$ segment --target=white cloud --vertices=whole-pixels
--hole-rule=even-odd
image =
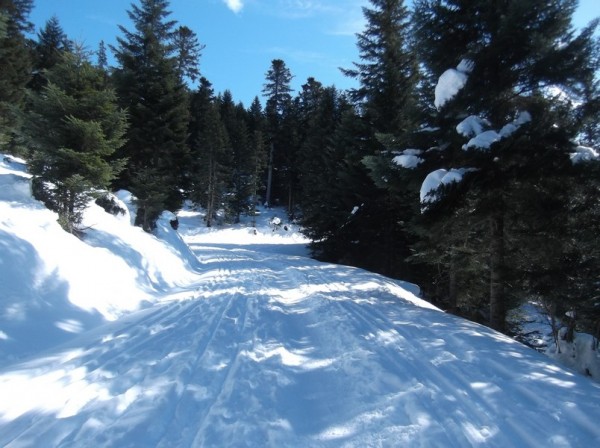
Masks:
[[[235,13],[239,13],[242,9],[244,5],[242,0],[223,0],[226,5],[229,9]]]

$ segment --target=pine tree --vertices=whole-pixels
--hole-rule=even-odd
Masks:
[[[271,68],[266,74],[266,81],[263,88],[263,94],[267,99],[266,105],[267,131],[269,134],[270,144],[268,164],[267,183],[267,188],[265,202],[269,207],[272,201],[273,185],[273,173],[275,164],[280,165],[276,157],[283,159],[290,159],[289,155],[283,158],[281,153],[287,150],[289,142],[286,142],[283,137],[284,131],[284,120],[290,113],[292,104],[291,95],[292,90],[290,83],[293,77],[290,71],[283,60],[279,59],[272,60]],[[288,182],[288,188],[292,184]]]
[[[333,190],[339,161],[338,156],[334,150],[331,139],[335,132],[341,118],[341,110],[344,106],[339,94],[335,87],[324,88],[321,83],[309,78],[297,100],[297,106],[300,117],[300,144],[298,161],[300,190],[300,205],[303,225],[315,232],[323,220],[328,221],[330,212],[328,205],[333,202],[329,197]]]
[[[176,31],[173,37],[173,43],[175,47],[177,55],[177,72],[181,83],[188,79],[193,83],[200,77],[199,62],[201,53],[205,46],[200,44],[196,35],[191,29],[185,26],[179,26]]]
[[[105,87],[102,71],[91,64],[82,50],[78,48],[74,53],[64,53],[60,62],[47,72],[48,82],[41,92],[32,94],[31,109],[27,116],[27,128],[33,151],[30,167],[33,178],[34,194],[59,215],[59,221],[64,229],[72,233],[77,233],[83,210],[99,189],[107,189],[124,164],[120,161],[108,161],[114,152],[124,143],[123,137],[126,129],[126,113],[118,107],[115,92]]]
[[[25,94],[25,87],[30,78],[31,70],[31,60],[27,45],[25,33],[32,31],[32,25],[27,20],[32,7],[32,0],[0,0],[0,64],[1,68],[0,73],[0,145],[7,148],[12,152],[18,151],[18,141],[19,116],[23,106],[23,101]]]
[[[252,196],[253,154],[250,144],[250,136],[246,116],[246,111],[242,104],[235,105],[230,91],[226,90],[220,98],[220,114],[227,133],[231,151],[231,177],[229,185],[229,194],[228,207],[235,223],[239,222],[241,214],[249,211]]]
[[[512,270],[515,254],[522,242],[509,238],[515,228],[529,225],[542,216],[520,216],[514,211],[552,190],[552,176],[571,171],[570,154],[579,127],[568,109],[555,107],[546,87],[557,86],[574,95],[580,94],[595,70],[591,53],[593,46],[589,38],[574,35],[570,27],[570,18],[576,5],[574,1],[541,2],[537,1],[478,2],[463,0],[443,1],[424,0],[416,2],[415,19],[419,50],[425,68],[436,77],[459,77],[464,85],[451,95],[436,94],[436,106],[439,111],[432,124],[439,128],[426,147],[438,149],[423,154],[425,168],[470,168],[459,185],[447,187],[437,194],[447,211],[440,216],[447,220],[468,215],[486,227],[481,243],[487,250],[475,256],[482,273],[488,280],[488,323],[495,328],[504,330],[506,310],[509,303],[509,288],[519,273]],[[434,211],[438,206],[427,204],[428,211]],[[546,225],[546,232],[558,232]],[[473,248],[476,241],[469,241],[469,247]]]
[[[248,168],[251,177],[249,181],[251,197],[250,209],[249,211],[254,220],[257,213],[256,207],[259,202],[259,192],[264,188],[264,173],[267,163],[267,156],[266,125],[266,121],[259,98],[255,97],[246,115],[250,142],[249,146],[250,150],[250,159]]]
[[[199,90],[192,96],[191,107],[190,143],[192,164],[190,196],[192,200],[203,207],[206,211],[205,218],[206,226],[210,228],[217,217],[217,211],[225,206],[225,200],[231,178],[232,153],[226,129],[222,121],[217,100],[214,96],[212,86],[208,80],[201,78]]]
[[[73,51],[73,42],[68,38],[60,24],[58,17],[54,16],[46,22],[44,27],[37,34],[37,40],[33,45],[33,74],[28,84],[29,88],[36,91],[40,91],[48,82],[46,72],[52,68],[61,61],[64,54]]]
[[[106,45],[102,39],[99,44],[97,54],[96,52],[97,60],[97,65],[101,70],[106,71],[108,70],[108,61],[106,49]]]
[[[356,68],[342,70],[346,75],[358,79],[360,86],[352,91],[353,98],[362,105],[364,115],[378,133],[393,134],[397,135],[410,131],[412,127],[411,120],[414,115],[406,111],[414,112],[414,97],[413,93],[417,75],[416,57],[409,49],[409,12],[402,0],[370,0],[371,7],[362,9],[367,23],[365,30],[357,35],[360,62],[354,64]]]
[[[365,200],[362,212],[354,217],[355,222],[363,221],[356,228],[362,235],[355,240],[368,240],[376,242],[371,247],[372,266],[378,271],[393,276],[407,276],[408,237],[405,223],[409,221],[414,209],[407,200],[412,192],[392,186],[393,176],[399,177],[389,167],[393,149],[390,142],[397,146],[409,144],[411,134],[415,130],[418,117],[416,113],[417,99],[416,89],[418,74],[416,58],[410,42],[409,13],[402,0],[370,0],[371,8],[362,8],[367,22],[365,30],[357,36],[360,59],[353,69],[342,71],[347,75],[358,79],[361,85],[352,92],[352,96],[359,104],[363,118],[371,130],[361,163],[368,168],[373,185],[367,189],[373,195]],[[402,179],[396,179],[396,185],[403,185]]]
[[[139,6],[133,4],[128,14],[134,25],[135,31],[129,31],[120,25],[124,37],[117,38],[118,47],[113,49],[120,65],[113,74],[122,105],[128,109],[130,125],[127,137],[128,141],[119,155],[128,159],[128,164],[119,186],[131,189],[138,202],[137,224],[148,230],[152,229],[157,218],[164,209],[175,211],[181,207],[188,177],[186,173],[189,162],[189,149],[186,143],[188,122],[188,98],[178,70],[173,41],[175,22],[169,20],[168,0],[141,0]]]

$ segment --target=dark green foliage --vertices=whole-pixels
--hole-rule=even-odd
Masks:
[[[189,149],[186,143],[189,116],[186,90],[182,82],[173,42],[175,22],[167,19],[169,15],[167,0],[141,0],[140,6],[132,5],[129,15],[134,25],[134,32],[120,27],[123,37],[118,38],[118,47],[114,49],[119,65],[113,75],[122,106],[128,108],[130,127],[127,135],[128,141],[119,155],[128,159],[128,164],[119,182],[119,186],[130,189],[141,205],[150,209],[138,212],[137,223],[147,230],[153,228],[154,222],[164,209],[175,211],[182,206],[183,192],[188,189],[186,172],[189,165]]]
[[[24,33],[32,30],[32,26],[27,20],[32,7],[32,0],[0,0],[0,67],[3,67],[0,71],[0,145],[13,153],[19,152],[19,146],[18,135],[20,124],[19,116],[22,109],[25,92],[25,87],[30,78],[31,68],[31,59]]]
[[[345,74],[358,79],[361,86],[352,92],[354,99],[361,103],[365,116],[377,132],[399,134],[410,131],[412,127],[411,121],[415,119],[414,88],[418,74],[415,55],[409,50],[409,12],[402,0],[370,0],[371,7],[362,8],[367,24],[365,30],[357,35],[357,43],[361,61],[354,64],[356,68],[343,70]]]
[[[349,145],[343,158],[346,171],[340,178],[346,199],[355,198],[346,213],[356,208],[356,212],[350,216],[342,231],[337,231],[329,240],[337,239],[335,246],[339,257],[352,263],[393,276],[404,276],[408,274],[405,259],[408,255],[408,236],[405,226],[414,208],[408,201],[404,189],[394,190],[388,182],[393,180],[386,176],[390,148],[385,147],[392,134],[397,139],[409,134],[415,127],[417,98],[415,91],[418,75],[416,59],[411,49],[408,21],[409,13],[402,1],[371,0],[371,7],[363,9],[367,24],[365,31],[358,35],[358,45],[361,61],[355,64],[355,69],[343,72],[358,79],[361,85],[350,93],[362,112],[361,136]]]
[[[246,213],[250,210],[255,184],[254,180],[255,170],[253,157],[254,153],[251,142],[250,131],[246,119],[246,111],[242,104],[235,105],[230,92],[226,90],[220,99],[220,113],[228,138],[231,151],[231,175],[228,187],[228,199],[227,203],[229,212],[235,223],[239,222],[241,214]]]
[[[191,29],[185,26],[179,26],[176,31],[173,37],[173,42],[177,55],[177,71],[181,83],[188,79],[193,83],[200,77],[199,62],[201,51],[206,47],[199,43],[196,35]]]
[[[38,40],[35,46],[36,66],[37,70],[45,70],[50,69],[60,62],[64,53],[72,51],[73,47],[73,43],[68,38],[64,32],[60,24],[57,16],[53,16],[46,23],[44,28],[37,33]]]
[[[487,251],[469,258],[477,261],[478,275],[489,280],[487,321],[495,328],[504,329],[505,312],[510,303],[510,292],[533,293],[530,282],[534,274],[516,270],[516,260],[525,253],[532,259],[538,258],[540,271],[549,271],[551,263],[556,268],[565,251],[558,249],[560,255],[546,257],[544,248],[557,247],[552,241],[561,238],[562,230],[546,222],[540,209],[525,204],[539,204],[543,197],[551,198],[557,211],[564,207],[568,198],[554,195],[553,178],[560,174],[567,190],[572,181],[569,154],[574,149],[573,141],[581,128],[574,109],[562,106],[549,98],[545,86],[557,85],[574,96],[585,92],[594,76],[591,42],[582,35],[574,36],[570,28],[570,17],[576,4],[572,1],[541,2],[537,1],[480,2],[466,1],[418,1],[416,5],[415,21],[418,44],[425,68],[436,77],[446,69],[455,67],[465,57],[472,62],[473,69],[464,88],[450,101],[443,105],[432,123],[441,129],[426,146],[438,148],[425,154],[424,168],[449,168],[468,167],[477,169],[462,181],[460,188],[449,189],[443,196],[444,208],[422,222],[431,233],[441,222],[456,221],[449,229],[457,235],[439,241],[437,245],[457,240],[467,241],[471,252],[482,242]],[[485,119],[487,128],[498,131],[525,109],[531,114],[532,122],[524,124],[518,130],[494,143],[489,149],[466,149],[462,146],[469,138],[458,135],[456,127],[465,117],[472,115]],[[470,274],[457,271],[453,262],[461,254],[450,245],[444,249],[448,254],[444,267],[450,279]],[[466,217],[481,225],[482,238],[468,236],[474,227],[457,224]],[[534,246],[526,243],[539,240]],[[528,211],[517,215],[516,210]]]
[[[96,204],[103,208],[106,212],[116,216],[119,215],[123,215],[127,212],[115,201],[114,197],[108,194],[103,194],[95,200]]]
[[[191,160],[190,198],[206,210],[205,220],[208,227],[212,226],[219,210],[224,208],[226,196],[229,190],[231,180],[232,152],[226,129],[221,118],[218,102],[214,96],[211,84],[205,79],[201,77],[199,90],[193,95],[191,103],[191,117],[190,134]]]
[[[266,76],[266,81],[263,88],[263,96],[267,98],[266,105],[266,113],[267,131],[269,139],[269,153],[267,169],[267,187],[265,203],[271,205],[274,198],[281,199],[285,196],[285,189],[288,194],[288,210],[292,212],[292,192],[294,179],[293,172],[293,144],[290,140],[290,126],[293,119],[290,81],[293,77],[282,59],[274,59]],[[280,187],[273,195],[274,171],[277,171]]]
[[[31,99],[31,110],[27,116],[26,127],[32,150],[30,170],[34,177],[34,190],[37,198],[43,200],[47,206],[59,214],[59,221],[66,231],[77,233],[83,210],[90,199],[95,196],[97,190],[107,188],[123,166],[122,161],[108,161],[114,152],[123,145],[126,126],[126,113],[118,108],[115,92],[104,87],[103,72],[88,61],[82,52],[63,54],[62,60],[47,72],[48,84],[38,93],[33,93]]]
[[[252,216],[256,216],[256,207],[259,202],[259,194],[265,187],[264,174],[267,163],[267,145],[268,147],[266,128],[266,120],[258,97],[255,98],[247,112],[246,118],[250,140],[249,149],[250,147],[250,161],[249,172],[251,177],[249,182],[251,197],[250,207],[249,212]]]
[[[66,35],[59,21],[58,17],[54,16],[46,22],[43,29],[38,32],[37,39],[33,47],[33,53],[34,59],[33,64],[34,70],[33,75],[28,85],[32,90],[40,91],[48,82],[46,72],[58,63],[62,61],[63,55],[74,50],[73,43]]]
[[[106,50],[106,46],[104,42],[105,41],[100,41],[98,50],[96,54],[97,58],[97,65],[101,70],[106,71],[108,70],[108,60]]]

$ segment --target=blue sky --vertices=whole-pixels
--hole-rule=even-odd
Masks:
[[[260,96],[265,77],[273,59],[283,59],[294,76],[292,86],[297,92],[310,75],[326,85],[334,85],[341,89],[354,87],[356,83],[340,74],[339,67],[351,68],[352,62],[358,60],[355,33],[360,32],[364,24],[362,7],[370,5],[368,0],[170,0],[171,18],[195,31],[201,43],[206,45],[200,63],[201,73],[211,81],[217,93],[229,88],[235,101],[241,101],[248,107],[256,95]],[[91,50],[96,50],[100,39],[112,45],[120,34],[118,24],[133,29],[126,13],[132,2],[124,0],[36,0],[30,19],[39,30],[52,15],[56,15],[69,38],[83,43]],[[576,25],[581,26],[600,14],[600,0],[580,0],[580,6],[575,18]]]

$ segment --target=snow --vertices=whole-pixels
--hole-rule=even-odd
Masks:
[[[402,155],[395,156],[392,160],[393,163],[404,168],[411,169],[415,168],[424,161],[419,156],[408,154],[400,154]]]
[[[550,319],[541,304],[536,302],[527,302],[511,312],[509,316],[516,316],[511,318],[519,328],[520,339],[524,342],[549,356],[561,364],[593,379],[600,382],[600,353],[598,349],[598,342],[592,335],[573,331],[573,342],[565,341],[569,320],[576,318],[576,313],[568,310],[564,315],[565,319],[556,318],[555,323],[558,330],[558,347],[553,336]]]
[[[467,150],[471,148],[484,149],[489,149],[493,143],[497,142],[501,139],[501,135],[493,130],[488,130],[481,133],[470,139],[467,144],[463,145],[463,149]]]
[[[448,69],[441,75],[435,88],[435,92],[434,105],[438,110],[454,97],[465,85],[468,79],[468,75],[472,72],[474,65],[472,61],[463,58],[455,69]]]
[[[574,164],[591,161],[596,161],[600,159],[600,155],[599,155],[598,151],[593,148],[579,145],[575,149],[575,150],[571,155],[571,162]]]
[[[392,159],[392,163],[398,166],[408,169],[414,169],[424,161],[420,156],[424,151],[417,149],[406,149],[402,151]]]
[[[459,123],[456,128],[457,132],[461,135],[465,137],[472,137],[481,134],[485,128],[490,126],[490,122],[485,119],[481,118],[477,116],[471,115]]]
[[[567,330],[564,326],[559,333],[559,348],[553,340],[547,347],[546,354],[557,360],[563,365],[565,365],[582,374],[591,376],[593,378],[600,379],[600,355],[597,349],[597,342],[592,335],[575,332],[573,342],[568,342],[564,340],[564,334]]]
[[[418,287],[353,268],[321,263],[306,257],[306,241],[281,210],[262,210],[254,225],[246,216],[240,225],[204,228],[201,211],[186,209],[178,214],[178,232],[170,226],[171,214],[163,214],[154,236],[130,225],[131,216],[112,216],[94,205],[84,215],[88,229],[83,241],[62,232],[54,215],[31,197],[23,161],[0,159],[0,446],[84,447],[315,446],[323,447],[422,446],[481,446],[558,447],[599,446],[600,386],[544,356],[492,330],[442,312],[418,297]],[[117,193],[126,206],[133,204],[125,192]],[[277,227],[269,224],[275,216],[281,221]]]
[[[437,201],[438,197],[434,192],[443,185],[447,185],[453,182],[460,182],[466,172],[470,171],[470,169],[460,168],[458,169],[452,169],[448,170],[444,169],[439,169],[432,172],[427,175],[422,184],[420,191],[421,204],[425,204],[429,202],[433,202]]]
[[[485,119],[475,116],[468,117],[456,126],[457,132],[466,137],[473,137],[463,146],[463,150],[474,148],[482,150],[490,149],[491,145],[496,142],[508,137],[518,130],[523,125],[530,122],[532,118],[529,112],[525,111],[521,111],[513,121],[506,124],[497,132],[493,130],[483,130],[491,124]]]

